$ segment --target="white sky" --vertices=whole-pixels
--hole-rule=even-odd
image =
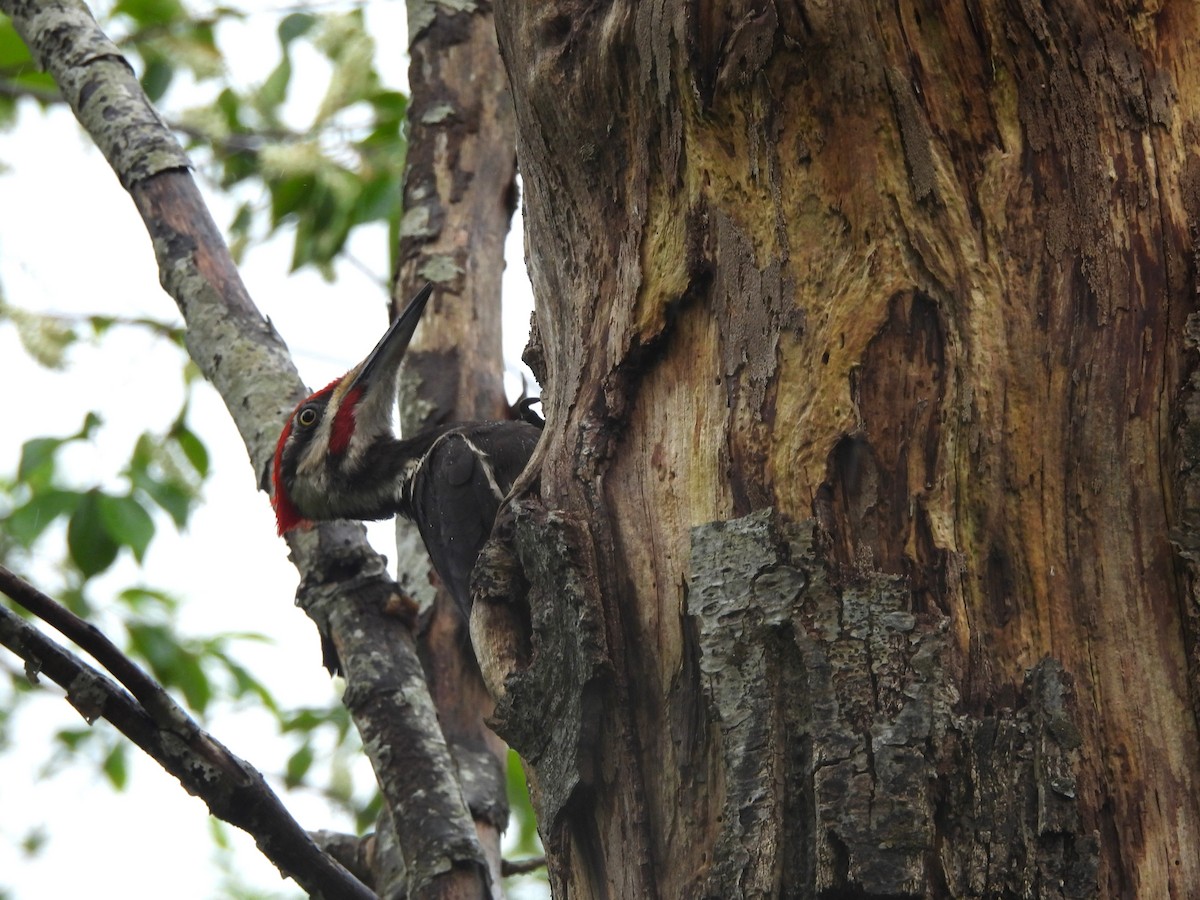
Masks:
[[[0,756],[0,888],[17,900],[85,896],[189,900],[221,897],[205,806],[133,748],[129,789],[117,795],[86,762],[46,781],[34,778],[51,751],[54,731],[83,725],[75,711],[59,699],[28,703],[15,724],[15,752]],[[134,582],[163,587],[185,598],[181,619],[185,632],[198,635],[237,630],[269,634],[273,644],[244,646],[238,655],[285,707],[327,703],[335,689],[322,668],[314,626],[292,605],[297,577],[275,532],[268,499],[258,491],[240,439],[214,391],[204,383],[195,389],[190,423],[208,445],[212,469],[202,504],[181,536],[162,515],[142,572],[126,558],[91,585],[90,596],[103,608],[106,596]],[[173,302],[160,290],[151,247],[132,204],[103,160],[64,110],[44,114],[27,104],[14,131],[0,132],[0,160],[10,169],[0,177],[0,280],[8,303],[41,312],[140,315],[179,321]],[[99,344],[73,347],[66,372],[49,372],[28,359],[10,322],[0,322],[0,378],[7,388],[4,424],[0,426],[0,472],[14,473],[21,444],[31,436],[72,434],[90,409],[98,411],[106,423],[93,442],[70,449],[71,476],[84,485],[97,478],[112,480],[141,430],[164,430],[182,401],[179,353],[140,330],[116,329]],[[287,277],[291,235],[252,251],[241,272],[253,298],[287,341],[306,382],[318,387],[350,367],[371,348],[386,324],[385,296],[371,279],[353,266],[342,266],[333,286],[311,272]],[[211,717],[209,730],[268,775],[282,771],[293,745],[277,737],[270,714],[250,708]],[[531,303],[518,226],[508,243],[505,351],[514,366],[524,344]],[[298,896],[241,832],[231,829],[240,879],[271,894]],[[313,795],[298,791],[283,799],[306,828],[351,829]],[[351,252],[375,274],[387,278],[386,232],[377,227],[355,237]],[[255,58],[252,48],[276,16],[253,17],[244,34],[220,33],[221,46],[232,60]],[[387,34],[403,47],[403,3],[375,3],[369,21],[381,47]],[[31,829],[41,827],[50,839],[38,856],[25,857],[13,845]],[[390,523],[375,526],[373,540],[389,558]],[[229,222],[232,209],[207,193],[219,226]],[[388,83],[398,84],[404,60],[385,66]],[[269,70],[276,58],[260,53],[256,64]],[[364,763],[355,776],[364,785],[371,774]]]

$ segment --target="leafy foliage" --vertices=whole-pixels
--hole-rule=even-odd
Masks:
[[[101,423],[96,413],[88,413],[80,430],[68,436],[32,438],[23,445],[15,481],[0,487],[6,488],[4,537],[10,542],[9,548],[31,552],[38,541],[58,519],[67,519],[66,542],[70,562],[81,583],[106,571],[125,548],[141,563],[157,527],[147,507],[159,506],[182,528],[199,496],[200,484],[207,473],[207,452],[184,422],[186,407],[164,435],[142,434],[137,440],[124,475],[128,488],[116,494],[97,485],[84,489],[65,480],[58,462],[60,453],[70,445],[88,440]]]
[[[293,234],[292,270],[311,265],[332,281],[334,261],[343,254],[353,229],[374,222],[388,223],[394,248],[398,231],[406,142],[407,96],[384,85],[376,67],[376,47],[367,31],[362,7],[326,12],[293,11],[282,16],[276,28],[278,62],[262,81],[245,87],[233,76],[221,46],[222,35],[249,17],[245,12],[221,5],[198,17],[177,0],[119,0],[100,21],[132,63],[149,98],[169,111],[166,116],[208,177],[223,190],[235,192],[241,199],[229,227],[231,249],[238,260],[253,246],[285,229]],[[38,70],[11,23],[0,15],[0,128],[14,125],[22,96],[47,106],[60,101],[52,78]],[[325,71],[325,89],[314,107],[308,101],[313,70]],[[181,93],[206,99],[171,111],[174,87]],[[303,88],[293,84],[299,57],[307,75]]]
[[[164,426],[137,435],[119,472],[90,482],[77,480],[78,460],[95,453],[94,443],[106,426],[95,412],[86,413],[79,427],[67,434],[28,438],[20,447],[15,472],[0,476],[0,561],[17,571],[50,565],[61,581],[50,590],[77,613],[100,625],[108,637],[202,719],[215,709],[250,704],[274,717],[279,731],[293,745],[284,771],[274,773],[289,787],[315,791],[366,828],[378,810],[377,794],[352,772],[362,753],[345,708],[289,710],[280,706],[268,685],[240,659],[245,645],[267,639],[251,632],[192,636],[179,627],[183,599],[165,589],[134,583],[99,601],[93,598],[95,580],[111,571],[123,555],[140,565],[161,528],[185,528],[198,503],[210,468],[209,450],[188,422],[195,370],[184,368],[184,402]],[[115,731],[73,725],[59,729],[38,775],[50,778],[69,765],[88,764],[116,791],[130,783],[130,747]],[[163,323],[96,316],[73,320],[6,309],[0,309],[0,320],[20,321],[32,342],[47,327],[63,336],[53,366],[69,366],[69,348],[121,325],[140,327],[177,343],[177,330]],[[0,657],[0,754],[8,745],[15,716],[23,705],[46,694],[33,691],[27,674]],[[26,854],[37,854],[45,840],[30,842]],[[231,880],[229,896],[240,893]]]
[[[393,254],[398,242],[406,142],[407,97],[382,79],[362,6],[283,9],[260,51],[271,60],[261,77],[244,78],[225,49],[256,14],[218,5],[197,16],[182,0],[116,0],[107,9],[94,7],[102,26],[128,57],[148,95],[187,146],[200,174],[235,201],[227,234],[238,260],[273,236],[291,236],[291,269],[314,267],[330,280],[356,229],[371,223],[386,223]],[[143,328],[180,347],[187,396],[178,411],[134,437],[119,471],[88,481],[74,476],[73,454],[87,454],[105,425],[97,414],[80,410],[81,426],[70,434],[28,437],[22,445],[14,474],[0,472],[0,561],[17,570],[33,565],[59,574],[52,591],[78,614],[100,619],[107,635],[199,716],[249,703],[271,715],[289,750],[276,775],[289,789],[316,793],[351,817],[360,831],[370,830],[381,807],[379,793],[355,777],[362,751],[347,711],[339,703],[286,710],[243,658],[246,645],[266,639],[256,634],[188,635],[179,626],[184,599],[161,587],[136,582],[108,589],[102,603],[94,597],[96,581],[141,564],[163,530],[186,528],[210,472],[209,450],[189,424],[190,388],[196,374],[182,358],[183,330],[173,324],[101,311],[78,318],[50,315],[7,303],[0,294],[0,327],[14,326],[26,351],[44,367],[65,369],[76,344],[103,340],[117,327]],[[22,114],[62,103],[55,85],[36,65],[9,21],[0,15],[0,128],[19,128]],[[130,781],[130,748],[110,731],[74,725],[60,729],[40,775],[52,775],[67,765],[88,764],[118,791]],[[25,673],[0,657],[0,754],[12,739],[14,716],[34,695]],[[541,851],[520,765],[513,755],[510,772],[517,852],[529,856]],[[213,838],[228,897],[258,896],[241,885],[223,825],[213,821]],[[46,835],[30,833],[25,853],[37,854]],[[322,87],[313,91],[314,71]]]

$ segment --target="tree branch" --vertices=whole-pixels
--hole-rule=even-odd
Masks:
[[[188,734],[196,725],[161,686],[125,655],[97,628],[81,619],[69,610],[0,564],[0,589],[15,602],[74,642],[93,657],[129,691],[158,726]]]
[[[400,265],[392,299],[397,310],[417,284],[432,280],[459,300],[426,310],[420,335],[408,351],[401,383],[401,430],[409,434],[437,422],[494,419],[505,415],[500,304],[505,242],[515,203],[515,126],[490,3],[451,4],[409,3],[410,92],[403,220],[397,251]],[[438,712],[491,872],[491,897],[502,897],[500,836],[509,818],[505,773],[509,751],[487,726],[494,704],[482,679],[460,614],[443,590],[422,633],[420,649]],[[416,593],[429,587],[427,554],[414,524],[397,522],[397,552]]]
[[[190,175],[188,158],[145,96],[127,63],[78,0],[0,0],[0,5],[34,55],[51,72],[62,93],[135,202],[156,248],[162,285],[178,304],[187,324],[186,345],[194,361],[220,393],[245,442],[255,471],[265,478],[282,422],[306,392],[279,336],[251,302],[221,236]],[[398,593],[380,557],[369,548],[362,526],[333,522],[289,539],[292,557],[303,577],[297,601],[335,643],[347,678],[347,702],[399,832],[405,835],[403,850],[413,878],[409,895],[437,894],[440,881],[482,871],[484,862],[409,632],[403,619],[384,614],[384,602]]]
[[[501,870],[504,877],[533,873],[546,867],[546,860],[545,855],[516,860],[510,860],[506,859],[502,861]]]
[[[362,836],[322,830],[314,832],[310,835],[319,847],[349,870],[365,884],[375,889],[377,880],[375,869],[377,862],[377,839],[374,833]]]
[[[106,667],[121,672],[121,679],[136,685],[137,694],[150,696],[159,715],[154,715],[113,681],[53,641],[6,608],[0,606],[0,642],[25,661],[31,682],[43,674],[67,691],[66,700],[90,723],[102,716],[179,780],[186,790],[204,800],[212,814],[252,834],[264,855],[314,897],[371,900],[375,895],[336,861],[325,855],[288,812],[259,772],[206,732],[101,633],[4,567],[0,567],[0,590],[38,616],[47,615],[50,623],[74,640],[82,638],[90,652],[98,650]],[[170,723],[164,727],[158,719],[164,709],[170,709]]]

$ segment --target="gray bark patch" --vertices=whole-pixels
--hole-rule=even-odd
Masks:
[[[694,527],[687,613],[696,619],[702,689],[719,734],[724,799],[710,870],[699,877],[699,893],[711,897],[854,896],[872,897],[993,896],[1087,897],[1095,893],[1097,837],[1081,830],[1075,790],[1079,743],[1070,680],[1058,662],[1047,658],[1030,671],[1015,705],[974,716],[960,712],[944,616],[913,612],[906,580],[864,569],[832,578],[814,541],[812,522],[794,525],[770,509],[743,518]]]

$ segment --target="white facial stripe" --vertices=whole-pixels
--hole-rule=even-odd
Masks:
[[[370,427],[361,420],[362,405],[361,402],[355,412],[355,425],[345,455],[345,465],[350,468],[354,468],[380,433]]]
[[[297,463],[297,475],[313,476],[322,472],[323,466],[330,440],[333,415],[329,414],[333,411],[332,404],[326,407],[326,413],[318,424],[310,441]]]
[[[297,464],[297,475],[316,475],[322,471],[324,462],[328,455],[328,449],[330,445],[333,423],[349,385],[353,381],[358,369],[358,366],[345,375],[331,392],[323,414],[307,447]],[[352,447],[354,442],[352,434]]]
[[[348,462],[355,465],[367,450],[380,436],[392,433],[392,415],[396,400],[396,392],[393,386],[378,384],[373,387],[365,397],[361,398],[355,410],[355,425],[347,451]]]

